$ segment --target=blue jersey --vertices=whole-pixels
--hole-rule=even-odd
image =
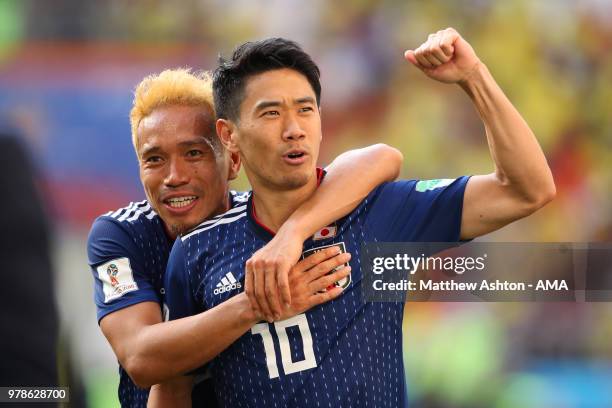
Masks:
[[[351,255],[352,274],[349,285],[338,298],[289,319],[271,324],[265,322],[257,324],[213,360],[211,365],[218,402],[224,407],[399,407],[407,405],[402,354],[402,333],[403,303],[386,303],[364,302],[361,292],[360,248],[363,243],[401,241],[450,242],[459,240],[464,189],[469,177],[454,180],[404,181],[383,184],[375,190],[348,216],[336,222],[335,226],[304,242],[304,254],[320,247],[342,243]],[[272,238],[272,234],[257,221],[251,197],[247,204],[238,206],[213,220],[204,223],[175,242],[169,261],[166,279],[168,313],[171,320],[192,315],[214,307],[243,290],[245,262]]]
[[[164,295],[163,280],[172,243],[166,234],[162,220],[145,200],[105,214],[97,218],[92,225],[88,240],[88,260],[94,279],[94,298],[97,309],[98,322],[108,314],[132,305],[149,301],[162,305]],[[120,365],[119,399],[123,407],[146,407],[149,390],[137,387]],[[232,205],[246,200],[246,195],[231,192],[230,199]]]

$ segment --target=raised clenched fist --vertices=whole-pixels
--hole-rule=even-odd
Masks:
[[[481,63],[471,45],[461,37],[459,33],[453,28],[448,28],[429,35],[427,41],[414,50],[407,50],[404,55],[407,60],[420,69],[429,77],[445,83],[459,83],[466,80],[469,76],[478,66]]]

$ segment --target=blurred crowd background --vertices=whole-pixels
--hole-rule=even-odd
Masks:
[[[493,169],[481,123],[466,95],[457,87],[432,82],[403,59],[403,50],[419,46],[430,33],[452,25],[469,41],[537,135],[554,173],[558,194],[556,200],[537,214],[481,239],[485,241],[612,241],[612,2],[605,0],[497,0],[425,1],[375,0],[334,1],[254,0],[48,0],[0,0],[0,127],[18,129],[38,171],[39,183],[55,233],[51,241],[57,304],[61,325],[60,380],[76,384],[74,406],[116,407],[117,362],[97,326],[85,248],[87,232],[95,216],[144,198],[131,142],[128,117],[134,86],[146,75],[173,67],[214,68],[219,53],[228,54],[235,45],[247,40],[279,35],[298,41],[318,62],[322,71],[323,144],[321,162],[322,166],[347,149],[383,141],[400,149],[405,157],[402,178],[438,178],[489,172]],[[405,321],[405,357],[410,399],[415,407],[612,407],[612,305],[605,303],[407,303]],[[244,175],[233,185],[237,189],[249,189]]]

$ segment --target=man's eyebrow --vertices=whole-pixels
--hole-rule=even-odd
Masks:
[[[193,140],[189,140],[178,143],[178,146],[182,148],[199,147],[205,147],[215,152],[215,147],[213,142],[210,138],[205,136],[201,136]],[[211,137],[218,137],[216,135],[212,135]]]
[[[255,106],[255,112],[271,107],[277,107],[282,105],[282,102],[277,100],[266,100],[258,102]],[[308,103],[315,104],[315,99],[309,96],[305,96],[307,97],[303,97],[292,100],[294,104],[304,104]]]
[[[184,147],[188,147],[198,145],[208,145],[210,144],[209,139],[203,136],[196,139],[184,141],[178,143],[178,146]]]
[[[141,156],[143,156],[160,152],[161,150],[162,149],[158,146],[152,146],[150,147],[144,148],[141,153]]]
[[[258,102],[255,106],[255,111],[260,111],[267,108],[281,106],[281,102],[277,100],[265,100]]]
[[[309,103],[314,104],[315,102],[314,98],[313,98],[309,96],[308,97],[304,97],[300,98],[294,100],[294,103],[299,104],[304,104]]]
[[[188,140],[180,142],[177,145],[182,148],[186,148],[194,146],[205,146],[212,147],[212,142],[206,137],[199,137],[196,139]],[[158,153],[162,152],[164,150],[159,146],[150,146],[152,147],[147,147],[142,150],[141,155],[142,156]]]

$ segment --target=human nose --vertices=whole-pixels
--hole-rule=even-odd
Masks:
[[[189,183],[189,176],[187,167],[183,161],[179,159],[174,159],[169,162],[168,171],[164,181],[165,185],[169,187],[177,187]]]
[[[285,121],[284,125],[283,136],[282,136],[284,141],[294,140],[298,140],[302,139],[306,136],[305,132],[300,125],[299,121],[297,119],[294,115],[287,115]]]

